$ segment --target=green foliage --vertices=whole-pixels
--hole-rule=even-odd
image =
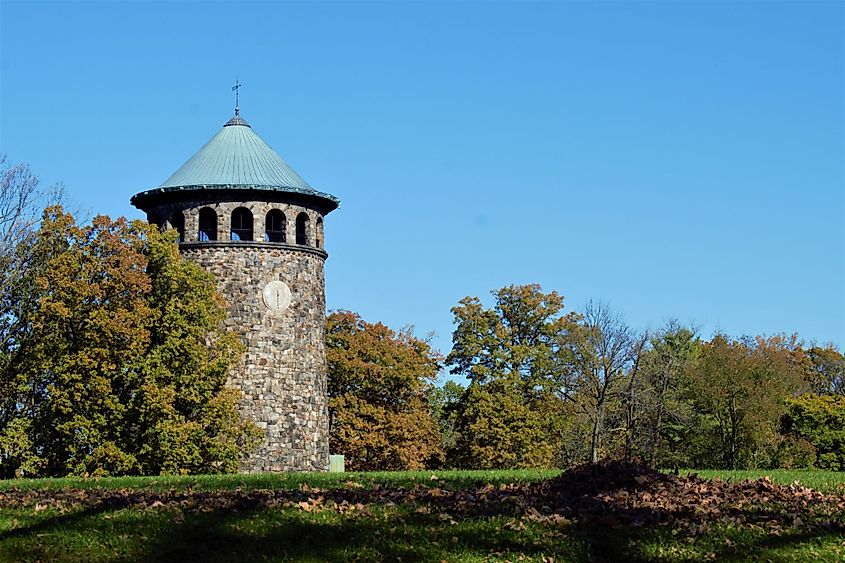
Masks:
[[[453,348],[447,359],[453,374],[466,376],[471,382],[455,409],[456,444],[450,456],[457,466],[477,468],[530,467],[550,467],[559,452],[560,401],[554,399],[564,373],[571,363],[570,337],[577,329],[578,316],[573,313],[563,314],[563,298],[555,292],[543,293],[539,285],[506,286],[493,293],[495,304],[492,309],[485,309],[477,298],[466,297],[452,310],[456,326],[453,336]]]
[[[718,335],[702,347],[700,359],[690,372],[690,393],[696,412],[694,422],[693,463],[698,466],[731,468],[744,467],[764,467],[772,465],[776,457],[776,449],[779,442],[778,427],[788,397],[798,394],[803,387],[803,370],[800,349],[796,337],[777,336],[768,338],[733,340],[723,335]]]
[[[782,431],[795,439],[805,441],[812,445],[815,455],[815,466],[819,468],[840,471],[845,470],[845,395],[823,395],[808,394],[795,398],[791,398],[786,401],[787,410],[782,419]]]
[[[813,391],[818,394],[834,394],[845,395],[845,356],[833,345],[813,346],[806,350],[808,379]]]
[[[638,401],[640,409],[641,423],[634,445],[634,454],[654,465],[665,467],[688,464],[683,451],[683,444],[693,438],[688,435],[688,425],[693,416],[693,410],[690,400],[688,374],[695,366],[700,355],[701,343],[693,330],[670,320],[668,324],[649,339],[649,346],[643,353],[639,363],[640,381],[641,386]]]
[[[428,403],[426,392],[437,375],[440,357],[426,342],[415,337],[410,328],[396,332],[380,323],[371,324],[364,321],[356,314],[348,311],[337,311],[328,315],[326,337],[330,423],[330,447],[332,452],[345,455],[347,468],[354,470],[383,470],[420,469],[440,465],[443,455],[440,430]]]
[[[457,429],[456,429],[458,410],[465,388],[453,380],[448,378],[442,386],[429,386],[427,393],[428,401],[434,418],[438,422],[444,451],[454,451],[457,445]]]
[[[533,409],[523,398],[521,389],[504,381],[495,381],[485,385],[471,385],[463,397],[462,406],[458,420],[458,439],[453,456],[458,466],[488,469],[550,467],[555,453],[551,440],[546,433],[542,413]]]
[[[235,337],[220,328],[225,312],[210,275],[180,258],[172,235],[165,235],[146,223],[97,216],[89,227],[77,226],[72,216],[59,208],[46,209],[32,254],[33,258],[20,287],[20,304],[12,314],[22,329],[14,347],[6,348],[16,359],[5,372],[4,381],[9,392],[0,421],[0,442],[10,445],[0,460],[0,475],[108,475],[235,471],[238,458],[256,445],[259,432],[252,424],[241,420],[237,412],[238,394],[223,389],[227,370],[238,358],[242,348]]]

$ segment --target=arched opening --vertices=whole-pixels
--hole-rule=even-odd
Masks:
[[[307,237],[308,230],[309,218],[307,214],[302,212],[296,217],[296,243],[300,245],[308,245],[308,235]]]
[[[212,209],[207,207],[200,210],[198,220],[199,218],[198,241],[217,241],[217,213]]]
[[[286,243],[286,218],[283,212],[273,208],[266,216],[264,241],[271,242]]]
[[[173,229],[177,230],[178,234],[178,242],[185,242],[185,219],[184,215],[182,211],[177,210],[173,214],[170,221],[171,225]]]
[[[239,207],[232,212],[231,221],[231,241],[253,241],[253,216],[250,210],[243,207]]]
[[[316,224],[316,233],[315,246],[318,248],[323,248],[324,243],[323,221],[322,217],[318,217]]]

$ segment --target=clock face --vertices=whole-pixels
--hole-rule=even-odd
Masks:
[[[270,281],[265,287],[263,291],[263,300],[265,304],[271,311],[278,312],[284,312],[289,306],[291,302],[291,292],[289,288],[284,282],[278,281]]]

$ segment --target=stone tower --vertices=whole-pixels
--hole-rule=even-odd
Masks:
[[[242,471],[321,471],[329,468],[326,366],[324,342],[325,305],[324,282],[324,216],[339,206],[337,197],[313,189],[274,152],[235,111],[235,116],[203,147],[159,187],[133,195],[131,203],[146,213],[150,223],[178,230],[180,254],[216,275],[217,287],[227,301],[228,313],[227,328],[238,333],[247,347],[243,361],[229,376],[228,384],[243,391],[242,412],[258,424],[265,433],[263,444],[251,458],[242,461]]]

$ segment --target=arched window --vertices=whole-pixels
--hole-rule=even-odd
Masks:
[[[203,241],[217,241],[217,213],[212,209],[207,207],[201,209],[199,213],[199,225],[198,240]]]
[[[300,245],[308,245],[308,230],[309,218],[307,214],[302,212],[296,217],[296,243]]]
[[[280,210],[274,209],[269,212],[266,216],[265,225],[265,231],[264,240],[268,242],[286,243],[286,217]]]
[[[232,212],[231,223],[231,241],[253,241],[253,216],[250,210],[243,207],[239,207]]]
[[[316,235],[315,246],[318,248],[323,248],[324,244],[324,240],[323,221],[322,217],[318,217],[316,224]]]
[[[185,220],[184,215],[182,211],[177,210],[173,214],[170,222],[173,229],[177,230],[179,235],[178,240],[180,242],[185,242]]]

